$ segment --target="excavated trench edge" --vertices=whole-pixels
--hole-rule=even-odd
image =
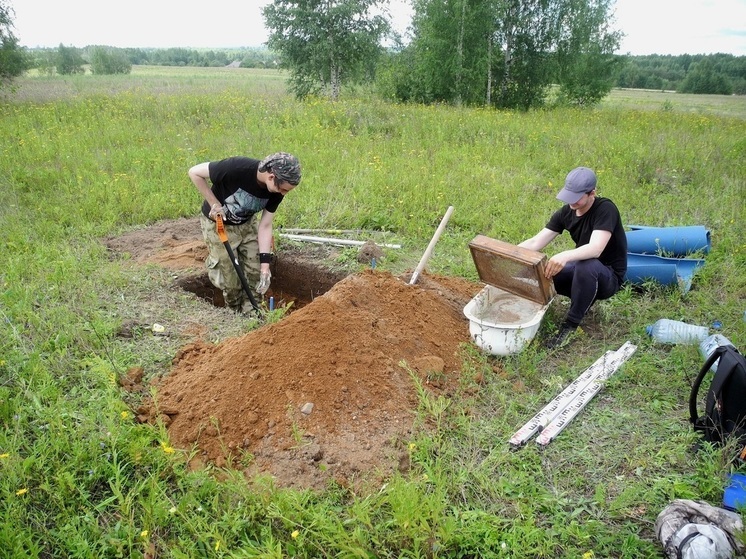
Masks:
[[[270,289],[265,296],[266,300],[273,296],[276,308],[286,307],[292,303],[291,309],[300,308],[309,303],[315,298],[327,292],[338,282],[349,274],[341,271],[332,271],[321,266],[314,262],[292,256],[279,254],[272,265],[272,281]],[[219,307],[225,306],[222,292],[214,287],[211,283],[206,272],[179,277],[175,283],[181,288]]]

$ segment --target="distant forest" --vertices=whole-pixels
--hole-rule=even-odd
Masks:
[[[707,55],[666,55],[620,56],[614,87],[674,91],[682,93],[735,94],[746,95],[746,57],[720,53]],[[105,48],[119,52],[133,65],[187,66],[218,67],[232,65],[247,68],[280,68],[281,60],[277,54],[263,47],[219,50],[178,48],[154,49],[133,48],[119,49]],[[35,49],[31,53],[36,62],[35,66],[39,68],[49,65],[52,56],[58,49]],[[90,46],[80,50],[81,59],[89,59],[89,53],[101,47]]]
[[[56,48],[41,48],[29,49],[33,67],[40,69],[59,67],[61,59],[74,59],[81,63],[90,63],[96,52],[105,52],[110,55],[123,58],[130,65],[221,67],[232,65],[248,68],[275,68],[279,66],[279,56],[264,47],[224,49],[206,49],[172,48],[159,49],[155,48],[118,48],[100,45],[90,45],[83,48],[68,47],[61,45]]]
[[[616,87],[641,89],[668,90],[684,93],[746,94],[746,56],[736,56],[721,53],[709,55],[663,55],[625,56],[616,81]]]
[[[241,67],[254,68],[275,67],[279,66],[279,56],[266,48],[257,47],[253,48],[214,50],[178,48],[156,49],[150,49],[128,48],[123,50],[133,65],[187,66],[216,67],[225,66],[236,63]]]

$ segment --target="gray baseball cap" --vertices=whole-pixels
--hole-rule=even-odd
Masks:
[[[565,181],[564,188],[557,194],[556,198],[568,204],[573,204],[579,201],[582,196],[587,193],[595,190],[597,183],[597,179],[595,173],[590,169],[586,167],[578,167],[569,172]]]
[[[272,173],[280,180],[294,185],[298,185],[301,179],[301,166],[299,160],[294,156],[288,153],[283,152],[279,152],[268,156],[261,161],[258,168],[260,172],[268,171]]]

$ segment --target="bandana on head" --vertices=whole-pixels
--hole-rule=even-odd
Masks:
[[[296,157],[288,153],[283,152],[279,152],[268,156],[259,164],[259,171],[263,172],[268,171],[274,174],[280,180],[295,185],[299,184],[301,177],[301,168],[300,163]]]

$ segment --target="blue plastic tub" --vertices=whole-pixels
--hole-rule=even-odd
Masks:
[[[724,508],[735,511],[739,507],[746,507],[746,475],[735,473],[730,475],[730,484],[725,488],[723,500]]]

